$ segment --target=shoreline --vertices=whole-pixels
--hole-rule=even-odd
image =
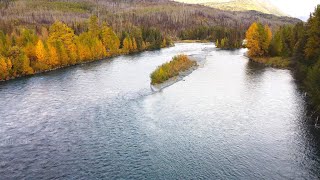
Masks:
[[[288,58],[276,57],[252,57],[248,56],[246,53],[243,55],[249,59],[249,61],[256,63],[261,64],[265,66],[280,69],[285,69],[290,70],[290,60]]]
[[[88,64],[94,62],[105,60],[111,59],[115,57],[117,57],[122,55],[126,55],[124,54],[123,54],[115,56],[105,57],[106,58],[91,60],[79,63],[63,66],[57,67],[50,69],[42,71],[35,72],[32,74],[23,75],[17,76],[3,80],[0,80],[0,84],[2,82],[7,82],[12,80],[16,80],[17,79],[30,77],[47,73],[58,70],[66,69],[72,67],[80,65]]]
[[[207,40],[177,40],[173,42],[176,43],[208,43],[212,41]]]
[[[22,78],[26,78],[31,77],[37,75],[43,74],[54,71],[62,69],[66,69],[72,67],[80,65],[89,64],[89,63],[101,61],[106,60],[110,60],[116,57],[124,56],[129,55],[133,55],[145,52],[159,50],[166,48],[173,47],[174,45],[175,44],[166,47],[163,47],[159,49],[147,49],[140,51],[128,53],[121,53],[114,55],[98,59],[94,59],[82,62],[77,63],[64,66],[57,67],[50,69],[42,71],[35,72],[31,74],[21,75],[13,77],[12,77],[5,79],[0,79],[0,83],[5,82],[6,82]]]

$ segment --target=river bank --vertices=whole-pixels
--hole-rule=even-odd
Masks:
[[[272,67],[280,69],[289,69],[290,65],[290,60],[289,58],[277,57],[251,57],[246,54],[248,53],[245,53],[244,56],[248,58],[251,61],[257,63],[262,64],[266,66]]]
[[[211,41],[207,40],[193,40],[189,39],[191,40],[179,40],[173,42],[175,43],[208,43]]]
[[[295,79],[295,81],[297,85],[306,98],[306,102],[307,102],[306,106],[308,110],[307,114],[311,117],[309,121],[310,125],[314,125],[315,127],[320,128],[319,121],[320,114],[319,109],[319,103],[315,103],[318,102],[314,100],[315,98],[306,87],[306,84],[300,80],[299,81],[299,76],[297,72],[297,70],[291,63],[292,60],[288,59],[290,58],[276,57],[256,57],[252,58],[248,56],[245,54],[244,56],[246,57],[251,61],[255,63],[261,64],[268,67],[272,67],[278,69],[287,69],[291,71],[289,72],[292,72]]]
[[[86,64],[98,61],[109,60],[116,57],[129,55],[133,55],[141,53],[148,51],[155,51],[159,49],[144,49],[144,50],[132,52],[124,52],[120,51],[119,53],[105,57],[102,58],[92,59],[89,60],[76,62],[75,64],[68,64],[64,66],[55,67],[53,68],[40,71],[35,71],[31,73],[7,77],[6,79],[1,79],[0,77],[0,82],[8,81],[21,78],[24,77],[29,77],[53,71],[60,69],[63,69],[68,68],[74,66]],[[171,44],[165,47],[161,47],[160,49],[172,47],[175,45],[173,44]]]

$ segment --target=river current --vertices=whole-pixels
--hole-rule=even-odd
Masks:
[[[179,43],[174,47],[133,55],[123,56],[71,67],[33,76],[0,83],[0,179],[162,179],[320,179],[320,132],[308,120],[306,105],[304,94],[300,92],[289,70],[280,70],[253,63],[243,56],[245,50],[231,51],[217,50],[213,44],[189,43]],[[158,92],[153,92],[150,87],[150,74],[155,68],[178,54],[184,54],[203,59],[204,64],[182,80]]]

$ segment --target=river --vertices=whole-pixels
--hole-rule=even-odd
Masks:
[[[246,50],[230,51],[217,50],[213,44],[190,43],[190,44],[179,43],[174,47],[134,55],[122,56],[106,60],[71,67],[33,76],[0,83],[0,179],[177,179],[320,179],[320,131],[310,124],[306,115],[306,104],[304,96],[299,90],[289,70],[282,70],[266,67],[250,62],[243,54]],[[180,53],[204,59],[204,64],[184,79],[158,92],[151,92],[149,75],[156,67]]]

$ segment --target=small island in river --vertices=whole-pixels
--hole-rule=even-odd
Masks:
[[[186,55],[180,55],[173,57],[173,59],[169,62],[165,63],[160,66],[154,71],[152,72],[150,76],[151,80],[151,87],[153,90],[158,89],[162,89],[171,85],[181,80],[186,76],[193,72],[198,66],[197,62]]]

